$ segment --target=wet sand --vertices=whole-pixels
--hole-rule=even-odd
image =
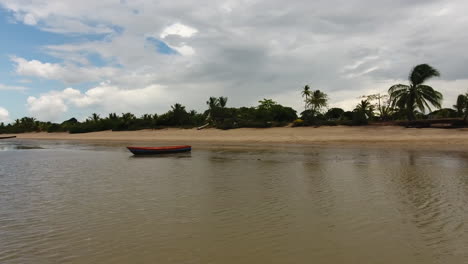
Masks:
[[[309,127],[288,127],[257,129],[253,128],[245,128],[229,130],[209,129],[200,130],[192,129],[179,129],[175,128],[156,130],[123,131],[119,132],[105,131],[79,134],[57,133],[32,133],[16,134],[17,139],[64,140],[119,142],[150,142],[190,144],[199,145],[267,145],[284,144],[307,145],[338,145],[383,146],[414,146],[431,148],[431,147],[468,150],[468,129],[449,129],[427,128],[423,129],[386,126],[347,127],[343,126],[335,127],[321,127],[317,128]]]

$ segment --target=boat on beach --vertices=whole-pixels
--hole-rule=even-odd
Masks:
[[[0,139],[5,139],[16,138],[16,136],[3,136],[5,137],[0,137]]]
[[[191,146],[189,145],[183,145],[179,146],[173,146],[153,147],[127,147],[127,149],[135,155],[146,155],[165,154],[179,153],[186,152],[190,152],[191,150]]]

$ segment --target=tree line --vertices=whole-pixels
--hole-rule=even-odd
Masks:
[[[262,128],[287,125],[292,123],[293,126],[348,125],[365,125],[371,122],[388,122],[402,120],[414,121],[419,119],[440,118],[459,118],[465,125],[468,117],[468,93],[459,95],[453,108],[440,108],[443,98],[442,94],[425,83],[431,78],[440,76],[439,71],[427,64],[422,64],[413,68],[409,76],[409,84],[397,84],[390,87],[387,94],[375,94],[362,96],[360,101],[352,111],[346,111],[337,107],[328,108],[328,95],[320,90],[311,90],[310,85],[305,85],[301,93],[304,103],[304,110],[298,116],[296,111],[290,107],[284,106],[270,99],[265,98],[259,101],[257,107],[227,107],[228,97],[210,97],[206,103],[208,109],[202,113],[192,110],[186,111],[186,107],[178,103],[172,105],[170,110],[163,114],[145,114],[139,117],[131,113],[123,113],[119,115],[115,113],[111,113],[104,117],[94,113],[83,122],[79,122],[75,117],[61,123],[43,122],[31,117],[24,117],[9,124],[0,123],[0,133],[47,132],[58,132],[81,133],[106,130],[121,131],[148,129],[157,129],[169,127],[189,128],[210,126],[221,129],[229,129],[245,127]],[[432,112],[432,108],[438,109]]]

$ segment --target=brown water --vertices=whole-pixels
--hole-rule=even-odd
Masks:
[[[468,263],[468,155],[461,152],[428,152],[393,149],[326,148],[320,147],[293,148],[281,147],[259,150],[206,150],[194,148],[193,153],[171,156],[136,158],[120,146],[96,146],[63,142],[15,141],[2,141],[0,147],[0,263]]]

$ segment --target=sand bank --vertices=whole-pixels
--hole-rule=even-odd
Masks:
[[[107,131],[79,134],[57,133],[34,133],[16,134],[18,139],[65,140],[124,142],[150,142],[190,144],[199,145],[205,144],[212,145],[259,144],[273,145],[278,144],[295,144],[299,145],[316,144],[329,144],[338,145],[357,144],[365,146],[380,145],[392,146],[397,145],[410,146],[408,145],[431,147],[431,146],[468,149],[468,129],[422,129],[388,126],[384,127],[380,126],[350,127],[338,126],[336,127],[299,127],[295,128],[289,127],[259,129],[251,128],[245,128],[229,130],[207,129],[202,130],[190,129],[174,129],[127,131],[117,132]]]

